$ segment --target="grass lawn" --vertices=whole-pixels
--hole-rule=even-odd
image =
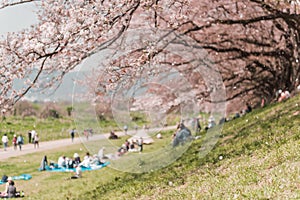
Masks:
[[[164,168],[142,173],[128,173],[117,170],[121,166],[113,167],[115,163],[110,166],[97,171],[86,172],[81,180],[64,180],[71,175],[66,173],[38,172],[37,169],[44,154],[47,154],[49,159],[56,160],[62,154],[72,156],[74,152],[79,152],[83,156],[87,148],[96,149],[104,144],[75,145],[64,149],[58,149],[42,153],[38,153],[10,159],[0,163],[0,174],[16,175],[23,173],[30,173],[33,177],[30,181],[16,181],[17,188],[25,191],[26,199],[152,199],[300,199],[300,181],[299,177],[300,167],[300,130],[299,126],[300,122],[300,96],[296,97],[285,102],[269,105],[262,109],[258,109],[238,119],[225,123],[223,130],[212,150],[205,156],[200,156],[205,149],[207,137],[202,137],[192,143],[182,156]],[[167,157],[158,151],[156,160],[163,163]],[[145,146],[145,154],[154,152],[157,147],[153,146]],[[168,147],[167,139],[153,143],[157,145],[164,145]],[[113,141],[113,146],[117,147],[124,142],[124,139]],[[140,165],[142,169],[152,164],[145,161],[148,165]],[[130,153],[123,158],[130,158]],[[174,151],[180,151],[177,147]],[[170,157],[174,154],[169,153]]]
[[[124,136],[119,139],[115,140],[88,141],[83,144],[68,146],[68,149],[61,148],[40,153],[36,153],[25,155],[21,157],[16,157],[0,162],[0,174],[3,175],[14,176],[22,174],[29,174],[33,177],[30,181],[19,180],[15,181],[18,190],[24,190],[26,197],[23,199],[69,199],[67,198],[77,199],[85,193],[89,192],[86,186],[93,182],[96,185],[109,184],[113,180],[117,180],[127,174],[114,169],[118,164],[107,167],[100,170],[84,172],[82,180],[65,180],[73,174],[70,172],[56,172],[38,171],[40,163],[44,155],[47,155],[48,161],[57,162],[58,157],[62,155],[69,157],[73,157],[73,155],[76,151],[82,158],[88,151],[94,154],[103,146],[107,148],[111,147],[118,148],[123,144],[126,139],[130,138],[130,136]],[[153,151],[163,145],[169,145],[171,140],[172,131],[167,131],[163,133],[164,139],[158,139],[154,138],[154,143],[150,145],[144,145],[144,153],[148,153]],[[138,153],[126,153],[122,158],[131,157],[129,156]],[[4,191],[5,185],[1,185],[0,187]],[[87,199],[93,199],[91,196]]]
[[[91,120],[93,123],[84,123],[85,126],[81,127],[81,126],[77,127],[76,121],[75,121],[70,117],[58,118],[54,118],[40,119],[36,117],[24,117],[24,118],[17,116],[9,116],[0,122],[0,138],[5,132],[8,136],[11,144],[12,139],[14,134],[19,135],[17,134],[22,134],[24,138],[26,143],[28,142],[28,132],[34,129],[38,133],[40,137],[40,141],[48,141],[62,139],[70,137],[70,130],[73,128],[79,128],[77,133],[83,136],[83,130],[89,128],[94,128],[95,133],[107,133],[112,130],[119,131],[122,129],[119,129],[114,121],[108,121],[104,120],[100,121]]]
[[[24,118],[16,116],[10,116],[0,122],[0,126],[1,136],[6,133],[11,141],[14,134],[22,134],[26,143],[28,140],[28,132],[34,129],[39,133],[41,141],[46,141],[60,139],[70,137],[69,130],[71,130],[73,126],[73,122],[71,118],[61,118],[57,119],[53,118],[43,119],[39,119],[35,117],[24,117]]]

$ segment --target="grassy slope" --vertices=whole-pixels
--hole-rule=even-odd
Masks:
[[[34,154],[11,159],[7,162],[0,162],[0,174],[30,173],[34,177],[29,181],[17,181],[17,187],[26,191],[27,196],[25,199],[154,199],[283,199],[300,198],[300,181],[299,177],[300,167],[299,157],[300,147],[299,141],[300,137],[299,130],[300,117],[299,116],[300,96],[286,102],[269,106],[255,111],[239,119],[226,123],[223,129],[222,134],[214,148],[208,155],[202,158],[198,156],[201,151],[202,140],[194,141],[190,148],[178,161],[163,169],[149,173],[141,174],[130,174],[117,171],[108,167],[98,171],[86,172],[81,180],[64,180],[71,175],[67,173],[59,173],[37,172],[36,169],[43,154]],[[52,159],[57,158],[63,151],[65,155],[70,156],[84,146],[76,145],[70,148],[44,152]]]
[[[298,113],[300,104],[299,96],[292,99],[287,102],[268,106],[266,108],[257,110],[237,120],[225,124],[222,135],[214,149],[204,158],[198,157],[201,147],[201,141],[195,141],[192,146],[180,160],[166,168],[152,173],[139,175],[131,174],[127,174],[112,182],[108,185],[95,186],[91,194],[102,199],[236,199],[277,199],[300,198],[300,194],[299,190],[300,184],[299,173],[300,169],[299,154],[300,150],[299,139],[300,139],[299,128],[300,118]]]

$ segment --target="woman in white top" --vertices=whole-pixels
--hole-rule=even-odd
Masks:
[[[39,137],[37,133],[35,133],[34,140],[34,148],[37,148],[35,147],[39,148]]]
[[[8,140],[7,134],[4,134],[2,137],[2,142],[4,146],[4,151],[6,151],[6,149],[8,146],[9,138]]]

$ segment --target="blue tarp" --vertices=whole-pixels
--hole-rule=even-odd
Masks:
[[[76,168],[66,168],[62,167],[52,168],[48,166],[45,169],[45,171],[60,172],[75,172]],[[85,167],[81,166],[81,170],[83,171],[87,171],[96,170],[100,169],[110,164],[108,163],[110,162],[106,162],[100,165],[89,167]]]
[[[28,180],[32,178],[33,177],[29,174],[22,174],[18,176],[12,176],[12,179],[15,180]],[[2,182],[0,179],[0,184],[3,184],[7,182]]]

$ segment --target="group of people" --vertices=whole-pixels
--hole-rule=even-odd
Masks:
[[[203,129],[205,129],[205,131],[214,127],[218,124],[217,123],[220,125],[231,120],[231,119],[227,119],[226,117],[222,117],[219,121],[220,122],[217,122],[212,114],[209,115],[207,126]],[[248,113],[252,112],[252,107],[250,103],[246,103],[246,105],[244,109],[243,109],[239,112],[235,113],[232,119],[234,119],[238,118]],[[200,117],[194,119],[194,126],[196,135],[200,133],[201,129],[202,129],[200,121]]]
[[[89,128],[90,129],[85,129],[83,132],[83,134],[86,138],[87,141],[89,138],[89,136],[93,136],[94,132],[93,133],[93,129]]]
[[[19,150],[21,151],[22,150],[22,146],[24,143],[24,139],[22,135],[23,134],[18,135],[17,137],[16,133],[13,137],[12,143],[13,141],[14,150],[17,150],[17,146],[19,146]]]
[[[22,146],[24,143],[24,139],[22,135],[23,134],[18,135],[18,137],[15,133],[12,140],[12,144],[14,148],[14,150],[17,150],[17,146],[19,146],[19,150],[22,150]],[[2,142],[4,147],[4,151],[6,151],[8,147],[9,139],[6,133],[2,136]]]
[[[15,151],[16,150],[19,148],[20,152],[22,150],[22,146],[24,143],[24,138],[22,134],[16,135],[18,134],[14,134],[12,140],[12,145]],[[34,144],[34,148],[39,148],[39,137],[38,133],[34,130],[32,130],[28,132],[28,143],[30,143]],[[2,139],[1,140],[3,145],[4,151],[7,151],[8,145],[9,147],[9,142],[10,140],[7,134],[5,133],[2,137]]]
[[[59,157],[57,164],[59,168],[74,168],[78,166],[80,167],[84,167],[86,168],[103,164],[100,159],[96,154],[92,156],[87,152],[82,161],[78,153],[74,153],[73,158],[73,159],[67,157],[63,155]]]
[[[82,172],[81,168],[88,168],[96,166],[103,164],[100,157],[96,154],[92,156],[87,152],[82,161],[78,153],[74,153],[73,158],[66,157],[65,155],[60,156],[58,159],[57,164],[53,162],[48,163],[47,156],[45,155],[42,160],[41,162],[40,169],[42,171],[47,169],[48,168],[52,169],[59,168],[74,169],[75,167],[75,172],[73,176],[71,177],[72,179],[76,178],[80,178],[82,176]]]
[[[242,110],[239,112],[235,113],[234,117],[232,118],[235,119],[240,118],[241,117],[248,113],[252,112],[252,106],[248,103],[246,103],[246,108]],[[227,121],[229,121],[228,119]]]
[[[39,148],[39,137],[38,133],[34,130],[32,130],[28,132],[28,142],[34,144],[34,148]]]
[[[67,156],[63,155],[58,158],[57,165],[58,168],[75,168],[76,166],[83,167],[87,168],[100,165],[103,164],[103,163],[97,154],[95,154],[92,156],[87,152],[82,161],[78,153],[74,153],[73,158],[65,157]],[[51,167],[51,164],[50,165]]]
[[[94,132],[95,131],[91,128],[87,128],[89,129],[84,129],[82,134],[85,136],[86,140],[90,139],[88,138],[92,136],[93,136]],[[70,133],[72,144],[74,141],[75,135],[77,132],[78,131],[74,128],[73,127],[70,131]]]
[[[275,95],[278,96],[278,102],[281,102],[285,100],[290,98],[291,96],[290,92],[287,90],[286,91],[278,90],[277,94]]]
[[[144,142],[142,137],[139,138],[135,140],[133,139],[129,140],[125,140],[125,144],[124,142],[121,147],[118,150],[118,156],[120,156],[126,153],[127,152],[142,152],[143,150],[143,144]]]
[[[50,166],[48,166],[47,156],[44,156],[41,163],[40,170],[46,170],[47,167],[54,168],[75,168],[75,170],[74,174],[69,178],[73,179],[77,179],[82,177],[82,171],[80,165],[81,161],[79,156],[76,152],[73,157],[75,158],[71,159],[67,158],[69,157],[64,156],[64,155],[59,157],[58,160],[57,165],[53,164],[55,163],[50,163]]]

